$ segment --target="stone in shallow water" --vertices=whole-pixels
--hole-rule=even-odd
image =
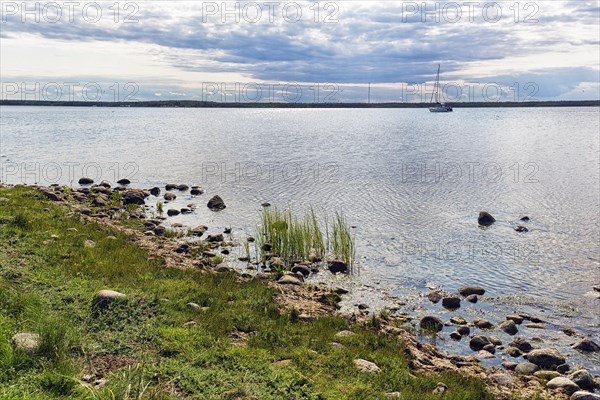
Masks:
[[[460,306],[461,302],[460,298],[456,297],[444,297],[442,300],[442,304],[445,308],[452,309],[458,309]]]
[[[505,320],[507,321],[502,322],[499,326],[502,330],[510,335],[514,335],[518,332],[518,328],[513,320]]]
[[[527,354],[527,360],[537,365],[542,368],[551,368],[565,363],[565,357],[558,352],[557,350],[553,349],[540,349],[536,350],[533,350]]]
[[[436,303],[438,303],[442,298],[443,297],[441,292],[439,291],[431,291],[427,296],[430,301],[435,304]]]
[[[481,320],[474,321],[475,326],[480,329],[492,329],[494,326],[490,321],[483,319]]]
[[[570,379],[581,388],[588,390],[593,390],[595,386],[593,377],[588,371],[584,369],[580,369],[570,374],[568,377]]]
[[[421,319],[420,324],[420,328],[425,329],[432,330],[438,332],[442,330],[443,328],[443,324],[442,320],[438,317],[434,316],[426,316]]]
[[[573,346],[574,349],[579,350],[583,352],[600,352],[600,346],[593,341],[589,339],[583,339],[583,340],[579,342],[574,345]]]
[[[226,206],[223,200],[220,196],[216,195],[215,195],[208,201],[207,206],[210,209],[216,211],[222,210],[226,208]]]
[[[485,294],[485,289],[479,286],[465,286],[458,289],[459,293],[464,296],[467,296],[475,294],[477,295],[481,295]]]
[[[474,351],[478,351],[483,349],[486,345],[490,344],[490,342],[488,338],[484,336],[478,335],[477,335],[472,338],[471,339],[469,343],[470,348]]]
[[[492,225],[496,220],[492,215],[485,211],[481,211],[478,217],[478,221],[479,225],[486,226]]]

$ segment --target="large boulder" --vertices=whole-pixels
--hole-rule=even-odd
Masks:
[[[536,349],[538,350],[533,350],[527,354],[527,360],[535,364],[544,369],[550,369],[557,366],[565,363],[566,358],[557,351],[558,350],[552,349]]]
[[[479,335],[475,335],[471,339],[469,343],[470,348],[474,351],[479,351],[483,349],[483,348],[491,343],[487,337]]]
[[[479,225],[486,226],[492,225],[496,220],[492,215],[485,211],[481,211],[478,217],[478,221]]]
[[[574,393],[573,393],[570,398],[569,400],[600,400],[600,395],[599,395],[584,391],[578,391]]]
[[[226,206],[223,200],[220,196],[216,195],[215,195],[208,201],[207,206],[209,209],[217,211],[222,210],[226,208]]]

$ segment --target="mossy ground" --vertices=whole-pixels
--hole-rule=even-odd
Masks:
[[[186,397],[197,399],[384,399],[387,392],[401,391],[404,399],[440,399],[431,393],[439,381],[450,387],[443,399],[483,400],[492,398],[481,382],[453,374],[429,376],[410,371],[401,342],[366,326],[351,325],[343,317],[329,316],[310,321],[298,321],[296,313],[280,313],[273,300],[274,290],[259,281],[240,281],[235,273],[211,274],[200,271],[165,268],[163,260],[152,257],[121,232],[108,230],[69,214],[67,209],[45,201],[40,193],[30,188],[0,188],[0,356],[0,399],[53,399],[57,398],[92,399],[160,399]],[[10,339],[16,332],[35,332],[42,336],[42,346],[33,354],[14,350]],[[101,289],[112,289],[127,294],[126,300],[113,303],[106,311],[96,312],[91,307],[94,294]],[[381,366],[381,373],[366,374],[357,370],[351,361],[362,357]],[[357,335],[335,339],[335,334],[342,329],[352,330]],[[194,310],[186,306],[189,301],[199,304],[204,309]],[[97,390],[93,384],[103,378],[107,382]],[[343,342],[344,348],[332,348],[331,341]],[[94,241],[95,247],[85,246],[86,239]]]

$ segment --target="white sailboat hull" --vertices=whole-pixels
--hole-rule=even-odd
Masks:
[[[439,106],[437,106],[429,107],[429,111],[432,112],[440,113],[451,112],[453,111],[452,107],[443,105]]]

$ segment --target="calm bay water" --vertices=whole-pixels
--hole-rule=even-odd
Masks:
[[[177,204],[204,203],[215,193],[224,197],[228,209],[215,214],[202,207],[190,216],[173,217],[172,221],[192,225],[205,224],[216,231],[231,226],[236,234],[254,234],[262,201],[301,212],[311,206],[323,214],[342,210],[355,231],[358,244],[359,274],[347,284],[355,285],[358,298],[368,286],[387,296],[420,296],[431,286],[453,291],[464,284],[481,284],[495,309],[540,312],[558,328],[569,326],[598,338],[600,301],[591,286],[600,284],[600,109],[594,108],[459,109],[449,114],[430,114],[427,110],[357,109],[294,110],[258,109],[170,109],[1,107],[0,156],[3,182],[69,183],[69,168],[75,181],[83,174],[102,179],[131,178],[134,187],[164,186],[168,182],[203,185],[207,193],[193,200],[189,195],[179,196]],[[489,211],[499,222],[483,230],[476,222],[480,210]],[[484,304],[464,312],[476,315],[487,310]],[[570,340],[546,332],[546,341]],[[512,229],[522,223],[530,232],[518,233]],[[430,306],[414,305],[415,313]],[[529,222],[518,221],[527,214]]]

